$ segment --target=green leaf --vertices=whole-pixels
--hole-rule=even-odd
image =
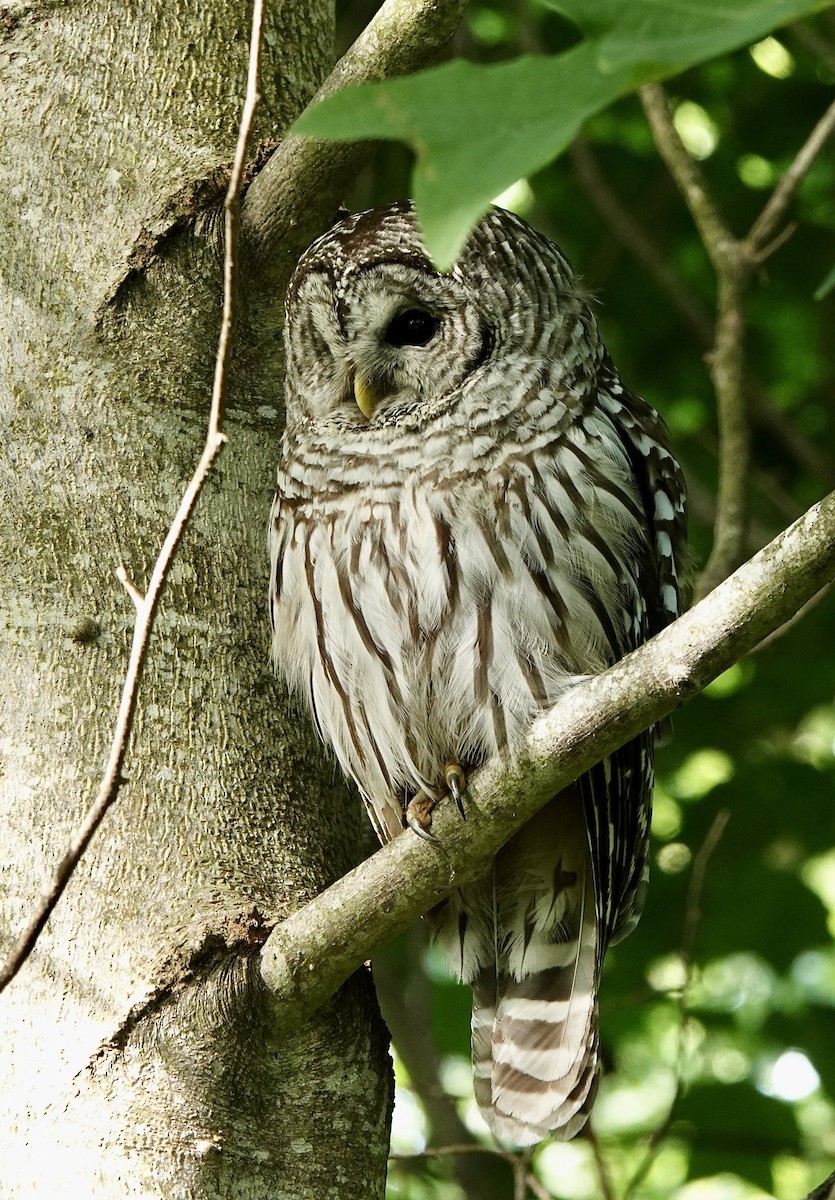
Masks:
[[[587,118],[638,86],[758,39],[777,26],[828,5],[807,0],[738,0],[731,8],[720,0],[703,0],[697,7],[684,0],[644,0],[624,5],[621,0],[555,0],[552,4],[588,33],[587,41],[556,57],[522,57],[507,63],[483,66],[457,61],[407,77],[350,89],[328,97],[301,115],[291,132],[339,140],[390,139],[406,142],[416,154],[412,190],[427,248],[439,269],[450,268],[472,227],[502,190],[547,165],[571,142]]]
[[[814,293],[814,298],[817,302],[823,300],[835,287],[835,264],[825,277]]]
[[[586,42],[557,57],[526,57],[484,68],[460,60],[408,77],[348,90],[328,98],[301,116],[291,132],[327,137],[335,140],[390,139],[406,141],[417,154],[412,189],[426,243],[438,268],[447,270],[458,254],[471,227],[487,209],[492,199],[515,181],[540,169],[571,142],[585,119],[630,88],[628,72],[604,74],[596,68],[594,48]]]
[[[545,0],[549,5],[563,14],[597,44],[598,66],[606,72],[650,66],[660,75],[680,70],[729,52],[760,39],[773,30],[829,5],[801,0],[702,0],[697,4],[684,0],[632,0],[627,5],[619,0]]]

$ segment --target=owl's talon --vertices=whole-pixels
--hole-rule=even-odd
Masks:
[[[429,832],[429,827],[431,823],[431,814],[436,802],[422,792],[416,795],[406,808],[405,817],[408,826],[421,838],[435,845],[439,845],[439,839]]]
[[[444,775],[447,787],[455,802],[462,820],[466,820],[466,813],[463,801],[463,794],[466,788],[466,777],[463,770],[457,762],[451,762],[444,768]]]

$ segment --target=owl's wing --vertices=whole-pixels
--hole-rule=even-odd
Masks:
[[[643,613],[637,614],[630,643],[615,648],[618,658],[654,635],[678,616],[681,602],[681,576],[686,547],[686,495],[683,474],[668,448],[668,433],[662,418],[647,404],[623,387],[610,363],[605,362],[599,403],[611,420],[631,464],[637,488],[643,500],[648,538],[648,555],[636,563],[640,593],[646,607]],[[653,765],[656,728],[639,735],[584,775],[579,783],[587,820],[596,886],[596,900],[602,936],[600,950],[626,936],[639,920],[646,888],[649,833],[654,776]]]
[[[635,479],[642,498],[655,555],[655,559],[645,593],[648,609],[646,638],[651,637],[676,618],[681,610],[681,587],[687,540],[685,481],[680,467],[668,448],[669,432],[660,415],[648,404],[623,387],[609,359],[602,364],[598,402],[612,421],[632,466]]]

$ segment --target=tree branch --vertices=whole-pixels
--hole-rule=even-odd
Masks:
[[[117,798],[123,781],[122,770],[138,698],[139,684],[162,591],[187,524],[213,464],[227,437],[220,431],[233,322],[240,212],[240,191],[252,118],[257,101],[263,0],[254,0],[247,87],[234,159],[225,202],[224,301],[207,435],[204,448],[159,552],[144,595],[133,584],[122,565],[115,572],[135,605],[137,616],[129,660],[107,764],[95,800],[28,923],[0,971],[0,993],[10,983],[31,953],[41,932],[104,817]]]
[[[712,198],[702,173],[685,148],[674,125],[664,89],[656,84],[641,88],[640,95],[656,144],[688,207],[717,276],[717,317],[713,348],[708,357],[716,397],[720,443],[717,506],[712,550],[696,589],[697,598],[705,595],[734,569],[744,556],[748,519],[747,492],[750,434],[747,407],[742,388],[744,348],[743,296],[752,262],[725,224]]]
[[[248,188],[242,215],[242,232],[249,266],[247,285],[257,303],[282,304],[286,284],[301,252],[331,223],[346,190],[369,153],[371,143],[342,143],[311,138],[287,137]],[[311,100],[311,106],[324,97],[349,86],[407,74],[433,63],[456,31],[467,0],[386,0],[365,30],[339,62]]]
[[[750,422],[744,387],[744,297],[753,272],[785,239],[777,230],[801,181],[835,126],[835,103],[828,107],[744,239],[738,239],[730,232],[712,198],[702,172],[686,150],[675,128],[664,89],[655,83],[641,89],[640,97],[660,154],[667,165],[691,213],[717,277],[717,313],[714,343],[708,359],[716,396],[720,440],[718,489],[713,548],[696,587],[696,599],[701,598],[725,578],[743,558],[748,526],[747,481],[750,453]]]
[[[272,931],[263,949],[262,976],[276,996],[288,1025],[305,1018],[380,946],[455,888],[480,876],[500,847],[547,801],[602,758],[690,698],[782,624],[835,575],[835,496],[832,492],[673,625],[601,675],[575,687],[533,727],[526,742],[511,763],[493,758],[471,777],[467,792],[468,822],[462,823],[453,805],[441,805],[432,817],[440,847],[406,834],[395,839]]]
[[[579,136],[568,151],[579,184],[620,244],[647,270],[691,329],[697,341],[707,349],[713,340],[713,321],[710,314],[674,267],[664,249],[609,185],[588,139]],[[746,387],[752,420],[780,442],[801,467],[817,477],[826,489],[835,488],[835,466],[828,454],[800,432],[787,413],[774,406],[760,385],[747,380]],[[764,537],[756,541],[751,550],[759,548],[766,541]],[[771,489],[760,480],[761,485],[773,497]],[[797,514],[793,512],[785,517],[792,521]],[[749,542],[755,532],[749,528]]]
[[[768,256],[774,238],[800,183],[835,128],[835,100],[818,122],[788,169],[781,178],[771,196],[752,226],[746,238],[752,258],[762,259]]]

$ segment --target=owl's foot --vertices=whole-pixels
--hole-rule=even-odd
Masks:
[[[444,769],[444,777],[449,791],[454,800],[462,819],[466,821],[466,813],[463,802],[463,794],[466,788],[466,776],[460,765],[456,762],[450,762]]]
[[[433,811],[436,801],[423,792],[419,792],[413,798],[406,808],[405,817],[407,825],[419,836],[426,840],[438,845],[440,840],[429,832]],[[466,788],[466,777],[460,765],[455,762],[449,762],[444,769],[444,778],[450,794],[454,800],[462,819],[466,821],[466,814],[463,802],[463,794]]]
[[[431,815],[436,802],[423,792],[418,792],[406,808],[405,817],[408,826],[420,837],[434,844],[439,844],[439,839],[428,831],[431,824]]]

